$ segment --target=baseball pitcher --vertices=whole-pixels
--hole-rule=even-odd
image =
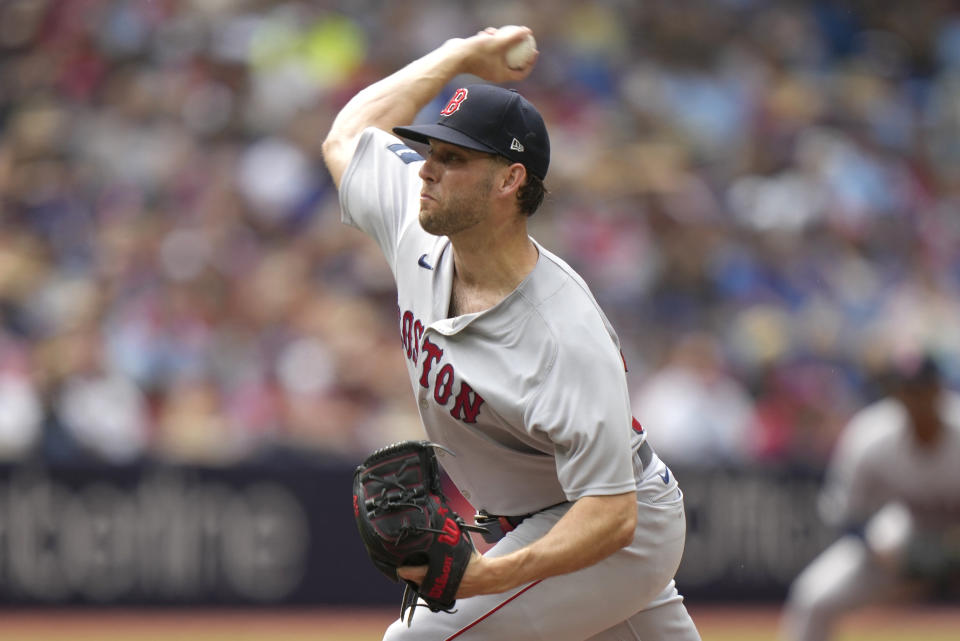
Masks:
[[[700,638],[673,581],[684,547],[685,519],[682,495],[672,473],[647,444],[644,429],[632,416],[618,337],[582,279],[567,264],[527,235],[527,220],[543,202],[550,158],[549,134],[538,110],[521,95],[498,84],[521,82],[533,68],[535,57],[519,70],[507,64],[507,52],[531,35],[529,28],[488,29],[468,38],[456,38],[356,94],[338,114],[323,145],[325,161],[340,194],[343,221],[364,231],[378,243],[395,277],[402,352],[428,440],[378,450],[357,471],[353,506],[373,560],[388,576],[404,580],[420,598],[386,631],[386,640],[489,639],[572,641],[594,640],[695,641]],[[477,525],[498,542],[483,556],[464,548],[463,530],[472,525],[450,512],[430,473],[434,457],[478,512]],[[456,87],[432,124],[411,126],[415,116],[457,76],[469,73],[487,82]],[[421,539],[448,546],[443,554],[401,554]],[[407,141],[422,143],[420,154]]]

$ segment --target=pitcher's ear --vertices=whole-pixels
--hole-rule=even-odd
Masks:
[[[526,168],[520,163],[513,163],[508,167],[507,171],[502,174],[501,189],[505,191],[515,191],[520,189],[524,183],[527,175]]]

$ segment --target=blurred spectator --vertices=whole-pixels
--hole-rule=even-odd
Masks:
[[[43,415],[41,400],[33,383],[30,379],[26,361],[26,350],[0,335],[0,402],[0,461],[14,461],[29,457],[40,438]]]
[[[141,393],[128,379],[112,376],[77,377],[66,383],[56,408],[61,422],[70,435],[99,459],[109,463],[121,464],[135,461],[143,455],[147,444],[147,427],[144,401]]]
[[[667,362],[646,380],[634,397],[634,414],[647,429],[649,438],[656,451],[668,461],[681,465],[709,466],[739,464],[751,459],[753,447],[753,403],[745,388],[726,372],[719,344],[708,335],[693,334],[682,338],[671,353]]]
[[[657,384],[673,395],[683,385],[728,408],[726,434],[736,444],[749,405],[758,405],[753,447],[714,443],[709,446],[739,460],[822,462],[844,420],[870,393],[868,375],[887,353],[911,346],[935,346],[949,376],[960,378],[960,117],[957,113],[960,15],[950,3],[804,3],[713,0],[586,3],[562,0],[503,3],[427,0],[406,3],[267,1],[14,0],[0,4],[0,430],[8,433],[4,456],[90,457],[119,462],[143,456],[222,464],[290,448],[348,457],[418,431],[418,419],[403,380],[390,271],[365,238],[338,223],[339,204],[319,161],[319,145],[337,109],[355,90],[436,45],[436,33],[470,33],[488,25],[527,24],[534,29],[542,56],[524,88],[549,120],[555,149],[548,183],[550,224],[531,223],[534,236],[572,261],[591,286],[620,335],[635,390],[642,388],[682,335],[711,335],[724,359],[724,392],[670,369]],[[658,417],[642,418],[655,436],[668,439]]]

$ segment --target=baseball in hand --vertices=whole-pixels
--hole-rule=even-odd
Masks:
[[[537,52],[535,39],[532,34],[528,34],[525,39],[511,47],[507,52],[505,58],[508,67],[515,70],[523,69],[532,62]],[[516,29],[519,27],[505,27],[502,29]]]

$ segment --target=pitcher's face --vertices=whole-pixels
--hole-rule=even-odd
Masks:
[[[487,216],[496,170],[504,165],[497,156],[438,141],[431,139],[429,152],[419,174],[423,182],[421,190],[419,220],[423,229],[431,234],[449,236],[468,229],[482,222]]]

